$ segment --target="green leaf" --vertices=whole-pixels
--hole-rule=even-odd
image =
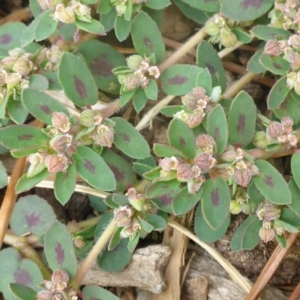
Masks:
[[[63,205],[64,205],[68,202],[72,195],[74,191],[76,183],[76,165],[73,163],[74,164],[70,164],[66,172],[60,172],[56,174],[54,184],[54,193],[57,200]]]
[[[59,102],[54,98],[44,92],[34,89],[28,88],[23,90],[21,97],[22,97],[22,102],[29,113],[35,117],[48,125],[52,125],[52,117],[54,112],[62,112],[69,116],[69,113],[65,106]]]
[[[75,24],[76,24],[78,28],[87,32],[88,32],[99,35],[106,35],[104,27],[100,22],[94,19],[92,19],[91,22],[86,22],[78,20],[76,20]]]
[[[100,1],[97,9],[97,13],[101,14],[105,14],[112,10],[114,7],[110,1]]]
[[[173,147],[168,145],[160,144],[156,144],[156,142],[153,146],[153,152],[154,152],[156,156],[163,157],[168,157],[175,156],[182,157],[184,156],[182,152],[176,148]]]
[[[139,232],[137,232],[134,237],[130,240],[128,241],[127,248],[130,252],[134,252],[134,251],[137,246],[140,239],[140,235]]]
[[[132,23],[131,19],[130,21],[126,21],[123,17],[119,16],[116,16],[115,21],[114,27],[116,36],[119,41],[121,42],[125,40],[128,37],[131,30]]]
[[[85,62],[82,57],[74,56],[76,55],[66,52],[64,52],[60,61],[59,66],[58,77],[62,87],[65,93],[71,100],[74,104],[80,107],[84,107],[88,105],[93,105],[97,102],[98,98],[98,91],[97,86],[94,79]]]
[[[274,204],[278,205],[291,204],[291,193],[286,182],[282,176],[271,164],[266,161],[262,160],[257,160],[255,163],[259,170],[260,174],[259,176],[254,176],[253,179],[255,184],[260,191],[265,197],[267,199]]]
[[[49,83],[47,79],[47,78],[42,75],[38,74],[31,74],[29,78],[29,88],[35,89],[38,90],[47,90],[49,87]]]
[[[114,138],[114,145],[125,154],[130,157],[134,158],[139,159],[145,158],[150,156],[150,151],[149,146],[147,142],[141,134],[128,122],[122,118],[118,117],[110,118],[116,123],[114,129],[115,133]]]
[[[170,0],[148,0],[146,5],[148,5],[146,6],[152,9],[159,10],[160,10],[165,8],[170,5],[171,5],[171,4]]]
[[[26,125],[14,125],[0,129],[0,143],[7,148],[12,149],[18,149],[35,146],[35,145],[40,146],[45,145],[49,139],[48,136],[43,133],[40,129]]]
[[[49,88],[47,89],[52,90],[62,90],[62,88],[58,79],[57,73],[55,72],[46,72],[42,74],[46,79],[47,77]]]
[[[218,229],[212,229],[210,225],[208,224],[203,216],[202,212],[201,205],[198,205],[195,216],[195,232],[198,237],[204,242],[208,243],[212,243],[217,241],[221,239],[225,234],[230,223],[231,217],[230,219],[230,214],[228,214],[226,219]]]
[[[106,212],[108,208],[106,204],[105,203],[102,198],[92,195],[88,195],[89,200],[90,202],[90,206],[97,212],[102,213]]]
[[[246,44],[250,43],[252,40],[252,36],[244,31],[246,30],[240,27],[235,27],[232,29],[232,33],[234,33],[237,38],[238,41],[243,43]]]
[[[51,270],[55,271],[59,269],[66,271],[69,275],[71,277],[75,275],[77,268],[77,260],[75,255],[74,250],[71,234],[63,224],[58,221],[56,221],[49,229],[46,233],[44,239],[44,251],[46,259]]]
[[[124,195],[114,193],[113,196],[113,201],[117,204],[119,205],[117,206],[123,206],[130,205],[128,198]]]
[[[18,124],[22,124],[25,122],[28,115],[28,113],[26,109],[24,107],[21,101],[17,100],[14,100],[12,96],[8,99],[7,106],[7,112],[11,120]]]
[[[27,177],[27,173],[22,176],[18,181],[15,189],[17,194],[21,193],[22,192],[27,191],[34,187],[35,186],[40,182],[45,179],[49,176],[49,173],[47,169],[44,169],[44,170],[35,176],[33,177]]]
[[[221,1],[221,13],[225,15],[227,18],[232,19],[238,21],[245,21],[254,20],[258,18],[270,10],[270,9],[274,3],[274,0],[258,0],[254,1],[240,0],[236,0],[234,3],[234,8],[233,10],[232,4],[233,4],[231,0],[225,0]]]
[[[282,57],[278,56],[273,56],[268,54],[264,54],[264,53],[260,56],[259,61],[264,68],[269,71],[273,73],[273,74],[280,75],[284,76],[290,70],[290,66],[289,62]]]
[[[147,97],[148,98],[151,100],[157,100],[158,92],[158,87],[156,81],[152,79],[150,79],[149,83],[145,89],[144,90]]]
[[[222,63],[219,57],[217,52],[212,45],[212,44],[206,41],[203,41],[198,45],[197,50],[196,57],[197,65],[202,68],[208,68],[209,71],[212,77],[212,86],[221,86],[222,91],[224,92],[226,88],[227,82],[227,80],[224,68]]]
[[[288,208],[284,208],[281,210],[281,214],[279,220],[283,221],[297,228],[300,228],[300,219],[298,215],[295,212]]]
[[[124,227],[118,227],[114,232],[111,237],[108,245],[108,251],[110,251],[114,249],[120,242],[122,238],[120,234],[123,228]]]
[[[133,102],[134,108],[138,114],[143,108],[144,108],[146,104],[148,99],[146,93],[145,95],[145,90],[141,88],[138,88],[134,94],[133,98]]]
[[[131,35],[134,47],[139,54],[144,57],[145,56],[150,57],[154,52],[155,56],[156,63],[160,63],[164,59],[165,55],[165,47],[162,36],[159,29],[156,24],[147,13],[142,11],[134,17],[132,24]]]
[[[129,187],[133,186],[136,180],[136,175],[132,168],[131,164],[130,164],[122,157],[116,154],[112,151],[108,149],[104,149],[102,153],[102,157],[109,167],[114,174],[114,176],[116,180],[116,191],[121,192],[126,191]]]
[[[170,123],[168,129],[168,141],[170,145],[178,149],[188,158],[193,159],[196,155],[196,149],[195,138],[193,132],[188,126],[186,123],[179,119],[174,118]]]
[[[173,211],[172,204],[176,195],[182,190],[179,188],[175,188],[175,189],[171,191],[168,193],[165,192],[165,193],[153,199],[151,199],[151,203],[161,211],[172,214],[174,213]]]
[[[258,38],[261,40],[267,41],[272,40],[279,40],[286,39],[286,40],[290,37],[291,33],[289,31],[282,28],[271,27],[268,25],[256,25],[250,30],[252,34],[253,34]]]
[[[256,186],[254,182],[255,181],[251,181],[247,188],[247,193],[250,199],[253,203],[257,205],[265,200],[265,198]]]
[[[110,191],[115,190],[116,186],[116,181],[113,173],[101,156],[89,148],[85,146],[78,146],[75,153],[72,157],[76,163],[77,171],[80,176],[89,184],[93,187],[102,190],[106,191]]]
[[[131,100],[134,95],[136,91],[137,90],[133,90],[133,91],[126,92],[121,94],[120,99],[120,106],[122,107],[124,106]]]
[[[228,124],[229,136],[228,140],[230,144],[237,145],[241,145],[245,146],[249,144],[252,140],[255,132],[256,120],[256,106],[252,98],[247,92],[241,91],[234,99],[231,104],[228,116]]]
[[[236,231],[233,236],[231,242],[231,250],[233,251],[250,250],[254,249],[258,244],[260,242],[259,231],[262,226],[262,221],[259,220],[256,215],[250,215],[241,223]]]
[[[215,154],[219,155],[222,154],[227,146],[228,136],[228,129],[226,116],[224,110],[221,105],[218,104],[218,105],[213,108],[210,112],[207,117],[207,133],[213,137],[216,143],[217,147],[217,153]]]
[[[119,208],[119,205],[114,202],[113,199],[113,195],[111,194],[109,195],[103,200],[106,205],[111,208],[115,209]]]
[[[294,179],[290,179],[292,180],[288,183],[288,186],[290,190],[292,198],[292,202],[288,206],[292,211],[300,217],[300,199],[299,197],[300,193],[300,189],[297,185]],[[293,157],[292,158],[293,160]]]
[[[0,162],[0,188],[2,188],[6,186],[8,182],[8,177],[6,169],[1,161]]]
[[[206,69],[201,70],[197,76],[196,83],[196,87],[201,87],[205,89],[207,95],[211,95],[212,89],[212,78],[210,73],[208,69],[209,68],[204,68]]]
[[[183,106],[181,105],[170,105],[165,107],[160,110],[160,113],[168,117],[172,117],[178,112],[182,110],[183,110]]]
[[[156,163],[153,157],[150,156],[150,157],[143,159],[137,161],[133,163],[133,169],[138,175],[142,176],[144,173],[153,169],[153,167],[156,167]]]
[[[144,232],[149,233],[153,231],[154,230],[154,226],[149,223],[140,217],[138,217],[138,219],[141,225],[141,228]]]
[[[201,70],[199,67],[192,65],[177,64],[169,67],[162,73],[160,77],[161,83],[161,87],[164,92],[169,95],[181,96],[191,92],[195,84],[195,79]]]
[[[291,169],[294,181],[300,189],[300,151],[298,151],[292,155],[291,162]]]
[[[126,65],[126,61],[124,56],[109,45],[99,41],[95,40],[90,40],[84,42],[80,44],[79,51],[84,57],[89,68],[94,78],[99,89],[114,94],[119,94],[120,86],[117,78],[112,71],[113,69],[123,65]]]
[[[185,3],[189,5],[202,11],[209,12],[219,12],[220,8],[220,1],[218,0],[209,0],[211,1],[203,0],[181,0]]]
[[[121,299],[117,297],[116,296],[105,289],[103,288],[102,287],[89,285],[90,286],[85,286],[82,291],[82,292],[84,299],[85,300],[104,300],[102,299],[109,300],[117,300]]]
[[[168,194],[174,191],[179,187],[180,183],[175,179],[174,180],[166,181],[159,181],[151,183],[147,188],[146,187],[145,194],[146,198],[156,198],[163,195]]]
[[[172,208],[175,215],[182,215],[188,212],[194,208],[199,201],[201,197],[203,190],[202,188],[194,194],[190,194],[187,187],[185,187],[176,195],[172,203]]]
[[[22,300],[36,300],[36,291],[29,287],[25,285],[17,283],[10,283],[9,286],[12,293],[15,296],[19,299]]]
[[[35,235],[40,236],[46,233],[46,232],[56,220],[56,216],[51,206],[44,199],[39,197],[35,195],[27,195],[19,199],[15,206],[10,220],[10,224],[11,228],[15,234],[20,235],[24,235],[29,232]]]
[[[166,220],[162,217],[158,215],[151,214],[147,214],[145,218],[144,219],[155,228],[152,230],[160,231],[164,230],[167,226],[167,224]]]
[[[264,50],[263,46],[262,48],[255,52],[255,53],[250,59],[248,62],[247,66],[247,70],[250,72],[257,74],[265,72],[266,70],[261,64],[259,61],[259,59],[261,56]]]
[[[221,227],[227,218],[229,213],[229,209],[231,198],[231,194],[228,185],[220,176],[215,179],[208,179],[204,184],[203,189],[203,193],[201,199],[201,204],[203,216],[207,223],[211,228],[215,230]]]
[[[285,75],[284,77],[280,78],[273,86],[271,90],[268,95],[267,101],[268,109],[272,109],[280,107],[280,106],[284,101],[290,90],[287,86],[287,79]]]

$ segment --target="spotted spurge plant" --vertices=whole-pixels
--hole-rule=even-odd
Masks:
[[[19,178],[15,188],[17,195],[53,178],[52,185],[57,200],[65,206],[76,189],[89,194],[90,204],[100,215],[88,221],[61,223],[45,200],[33,195],[22,196],[16,204],[10,219],[11,233],[6,233],[4,243],[15,247],[6,248],[0,252],[0,268],[7,275],[0,283],[0,290],[7,299],[117,299],[101,287],[89,286],[80,291],[80,283],[95,259],[103,270],[115,272],[126,267],[139,241],[153,231],[162,231],[167,227],[169,215],[183,216],[191,211],[195,213],[194,232],[203,241],[209,243],[222,239],[227,230],[233,215],[243,213],[244,219],[231,239],[232,251],[253,249],[261,241],[266,242],[276,239],[284,248],[286,244],[285,232],[297,233],[300,226],[300,153],[297,149],[300,136],[300,78],[299,73],[300,31],[300,5],[297,0],[282,1],[237,0],[234,11],[230,0],[211,1],[174,0],[172,5],[176,5],[186,16],[201,25],[201,29],[174,54],[166,58],[164,41],[160,29],[164,9],[172,3],[168,0],[30,0],[30,7],[35,19],[27,26],[22,23],[10,23],[0,27],[0,125],[1,153],[9,152],[16,158],[26,157],[28,167],[25,174]],[[220,58],[243,44],[251,43],[254,37],[259,43],[258,50],[248,62],[248,79],[258,74],[267,74],[277,80],[267,96],[264,108],[268,113],[258,110],[253,98],[242,89],[248,81],[239,81],[228,89],[226,75]],[[160,112],[168,120],[167,143],[150,145],[139,131],[144,123],[152,120]],[[110,31],[122,42],[130,36],[136,53],[126,57],[100,38]],[[144,115],[146,103],[157,101],[150,117],[146,114],[137,127],[121,116],[124,109],[132,105],[136,114]],[[272,163],[272,157],[291,155],[291,178],[287,182]],[[28,255],[26,237],[29,233],[44,246],[44,260],[40,260],[33,250]],[[196,64],[176,64],[177,60],[196,45]],[[7,184],[6,172],[1,163],[1,187]],[[167,105],[174,96],[181,96],[181,105]],[[44,125],[36,127],[30,122],[34,117]],[[79,180],[86,182],[87,186],[78,185]],[[77,258],[84,260],[77,268]]]

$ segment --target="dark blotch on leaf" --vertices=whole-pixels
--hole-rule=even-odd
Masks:
[[[122,173],[119,168],[113,165],[109,164],[108,164],[110,168],[114,174],[117,181],[123,181],[125,178],[124,173],[123,175],[123,171]]]
[[[218,206],[219,204],[219,199],[220,201],[219,196],[218,190],[217,188],[213,190],[212,189],[211,195],[212,203],[214,206]]]
[[[168,84],[173,85],[182,85],[188,81],[188,78],[184,76],[176,75],[176,76],[168,80]]]
[[[40,105],[40,109],[45,113],[48,114],[52,114],[52,112],[50,108],[48,107],[50,106],[44,105]]]
[[[12,39],[11,35],[7,34],[2,34],[4,35],[0,36],[0,43],[3,44],[7,44],[11,42],[12,40]]]
[[[148,38],[146,37],[142,39],[144,40],[143,41],[147,48],[151,51],[152,51],[153,47],[152,41]]]
[[[33,135],[29,134],[24,134],[20,136],[18,136],[18,139],[22,141],[27,140],[31,140],[33,137]]]
[[[76,90],[78,93],[82,98],[86,98],[87,97],[87,93],[86,88],[83,82],[76,76],[74,76],[74,81],[76,89]]]
[[[172,203],[173,199],[170,194],[165,194],[158,197],[158,198],[161,202],[163,205],[168,205]]]
[[[278,69],[282,69],[281,65],[277,63],[273,63],[274,68]]]
[[[259,9],[262,5],[264,0],[245,0],[239,5],[241,5],[243,9],[254,8],[255,10]]]
[[[84,167],[91,173],[95,174],[96,168],[92,163],[92,162],[86,159],[85,159],[84,163]]]
[[[100,57],[96,58],[92,61],[90,63],[90,67],[93,73],[94,74],[98,76],[108,77],[113,75],[112,71],[113,67],[113,65],[108,62],[108,55],[103,53],[103,54],[100,55]]]
[[[104,300],[101,298],[91,297],[93,298],[89,298],[92,300]]]
[[[40,219],[40,214],[36,215],[35,214],[34,210],[30,215],[25,215],[26,221],[29,227],[39,225],[40,225],[44,222],[41,220]]]
[[[32,279],[30,275],[27,271],[26,269],[21,269],[18,271],[14,272],[14,278],[16,283],[26,285],[30,285],[32,283]]]
[[[64,250],[61,245],[62,244],[58,243],[55,248],[56,255],[56,259],[59,265],[62,265],[64,262],[65,258],[65,254]]]
[[[245,120],[246,118],[244,114],[240,114],[238,118],[237,132],[240,134],[243,134],[245,127]]]
[[[270,176],[266,175],[264,178],[264,180],[263,180],[265,184],[271,187],[274,187],[273,178]]]
[[[220,139],[220,128],[218,127],[216,127],[214,132],[215,138],[216,140]]]
[[[211,75],[214,75],[217,71],[213,65],[210,63],[209,62],[205,63],[205,64],[209,71]]]
[[[185,145],[186,143],[184,138],[182,137],[180,137],[179,140],[180,145]]]
[[[130,142],[131,141],[130,137],[126,134],[122,133],[124,134],[121,134],[122,141],[123,140],[126,142]]]

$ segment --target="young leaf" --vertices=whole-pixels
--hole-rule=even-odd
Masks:
[[[241,223],[236,231],[233,236],[231,242],[231,250],[235,252],[236,251],[247,250],[251,250],[256,247],[260,240],[259,233],[259,231],[262,226],[262,221],[259,220],[256,215],[250,215]]]
[[[225,91],[227,83],[227,81],[225,71],[222,63],[218,55],[218,54],[214,48],[210,43],[206,41],[203,41],[198,45],[196,57],[197,65],[202,68],[208,68],[209,71],[212,77],[212,86],[221,86],[222,91]]]
[[[120,300],[120,298],[116,297],[116,296],[105,289],[103,288],[102,287],[89,285],[90,286],[85,286],[82,291],[82,292],[84,299],[85,300],[104,300],[102,299],[109,300]]]
[[[9,97],[6,108],[7,110],[7,112],[11,120],[12,120],[17,124],[23,124],[25,121],[28,115],[28,112],[23,105],[22,102],[17,100],[17,101],[12,98],[14,97]]]
[[[133,104],[136,111],[138,113],[144,108],[146,104],[148,99],[144,89],[140,88],[138,88],[135,93],[133,97]]]
[[[44,199],[39,197],[35,195],[28,195],[19,199],[15,206],[10,220],[10,224],[11,228],[15,234],[19,235],[23,235],[29,232],[38,236],[41,236],[46,233],[46,232],[56,220],[56,216],[51,206]]]
[[[40,182],[45,179],[49,176],[49,173],[47,169],[44,169],[43,171],[32,177],[27,177],[27,173],[22,176],[18,181],[15,189],[17,194],[21,193],[22,192],[27,191],[34,187],[35,186]]]
[[[266,25],[256,25],[250,30],[252,34],[253,34],[258,38],[265,41],[274,40],[289,39],[289,38],[291,34],[289,31],[282,28],[271,27]]]
[[[237,145],[241,145],[245,146],[249,144],[252,140],[255,132],[256,118],[256,107],[254,102],[252,98],[247,92],[241,91],[233,100],[229,111],[228,118],[228,122],[229,136],[228,140],[230,144]]]
[[[287,86],[287,82],[286,84],[287,79],[285,75],[284,77],[280,78],[273,86],[271,90],[268,95],[267,101],[268,109],[273,109],[279,107],[283,102],[288,94],[290,90]]]
[[[284,76],[290,70],[290,66],[289,62],[282,57],[278,56],[274,56],[267,54],[262,54],[260,57],[259,61],[264,68],[269,71],[273,73],[273,74],[280,75]]]
[[[128,37],[131,30],[132,22],[130,19],[129,21],[125,20],[122,16],[116,16],[114,26],[115,32],[117,39],[121,42],[123,41]]]
[[[195,232],[198,237],[204,242],[208,243],[212,243],[216,241],[221,239],[224,235],[225,234],[230,223],[231,218],[229,213],[227,217],[220,227],[217,229],[212,229],[210,225],[208,225],[202,213],[201,205],[198,205],[195,216]]]
[[[172,208],[175,215],[182,215],[194,208],[199,201],[201,197],[203,190],[202,188],[194,194],[190,194],[187,187],[185,187],[176,195],[172,203]]]
[[[195,138],[193,132],[188,126],[186,123],[179,119],[174,118],[170,123],[168,129],[168,141],[170,145],[182,151],[183,154],[187,157],[191,159],[193,159],[196,155],[196,149]]]
[[[63,224],[58,221],[56,221],[49,229],[46,233],[44,239],[44,251],[46,259],[50,268],[54,271],[60,269],[66,271],[69,275],[71,277],[75,275],[77,268],[77,260],[75,255],[74,250],[71,234]]]
[[[221,3],[221,13],[225,15],[227,18],[232,19],[238,21],[245,21],[254,20],[261,16],[270,10],[275,1],[271,0],[261,0],[255,1],[239,0],[235,1],[234,5],[234,9],[233,9],[231,0],[223,0]]]
[[[76,164],[78,174],[89,184],[93,187],[102,190],[106,191],[110,191],[115,190],[116,186],[116,181],[113,173],[101,156],[89,148],[85,146],[80,146],[76,148],[76,153],[72,156]]]
[[[155,228],[152,230],[160,231],[164,230],[167,226],[167,224],[166,220],[162,217],[158,215],[148,214],[144,219]]]
[[[92,19],[91,22],[86,22],[78,20],[76,20],[75,25],[76,23],[77,27],[84,31],[99,35],[106,35],[104,27],[100,22],[94,19]]]
[[[293,226],[293,227],[300,228],[300,219],[298,215],[295,212],[288,208],[283,208],[281,211],[280,219],[278,220],[284,221],[284,222],[289,224]]]
[[[133,163],[133,169],[138,175],[143,176],[144,173],[149,171],[156,167],[156,163],[152,156],[147,158],[139,160],[138,161]]]
[[[282,176],[269,162],[262,160],[256,160],[255,165],[259,168],[260,175],[253,177],[254,182],[257,187],[260,191],[265,197],[267,199],[274,204],[278,205],[291,204],[291,193],[286,182]]]
[[[142,11],[134,17],[132,24],[131,35],[134,46],[136,50],[141,56],[145,56],[150,57],[154,52],[155,56],[156,63],[160,63],[164,59],[165,53],[165,47],[162,36],[159,29],[154,21],[150,17],[147,13]]]
[[[104,149],[102,153],[102,157],[114,174],[114,176],[116,180],[116,191],[118,192],[122,192],[126,190],[131,186],[133,186],[136,180],[136,175],[132,168],[131,164],[130,164],[122,157],[116,154],[112,151],[108,149]]]
[[[130,252],[134,252],[134,251],[137,246],[140,239],[140,234],[138,231],[133,238],[128,241],[127,248]]]
[[[172,157],[170,156],[184,157],[183,153],[181,151],[174,147],[168,145],[160,144],[156,144],[156,142],[153,146],[153,152],[159,157]]]
[[[120,242],[122,238],[120,234],[123,228],[122,227],[118,227],[114,232],[111,237],[108,245],[108,251],[110,251],[114,249]]]
[[[221,105],[216,105],[210,112],[207,117],[207,133],[213,137],[216,143],[217,147],[217,155],[219,155],[223,153],[227,145],[228,137],[228,128],[226,116],[224,110]]]
[[[169,67],[162,73],[160,77],[162,90],[167,94],[170,95],[180,96],[185,94],[190,93],[195,85],[195,79],[201,70],[198,66],[178,64]]]
[[[63,205],[64,205],[68,202],[72,195],[74,191],[76,183],[76,166],[74,163],[69,165],[67,170],[65,171],[67,172],[60,172],[56,174],[54,184],[54,192],[55,196],[59,202]]]
[[[7,148],[12,149],[19,149],[28,147],[45,145],[49,139],[47,135],[42,132],[41,129],[33,127],[26,125],[20,125],[14,126],[14,125],[0,129],[0,143]]]
[[[10,283],[9,286],[12,293],[18,300],[36,300],[36,291],[29,287],[25,285],[17,283]]]
[[[146,187],[145,194],[146,198],[154,198],[170,193],[178,188],[180,184],[175,178],[174,180],[166,181],[159,181],[151,183],[147,188]]]
[[[128,122],[122,118],[118,117],[113,117],[115,118],[110,118],[116,123],[114,129],[115,133],[114,138],[114,145],[126,155],[132,158],[140,159],[145,158],[150,156],[150,151],[149,146],[147,142],[141,134]]]
[[[206,69],[201,70],[197,76],[196,83],[196,87],[201,87],[205,89],[207,95],[211,95],[212,89],[212,78],[210,73],[208,69],[209,68],[204,68]]]
[[[300,217],[300,201],[299,197],[300,193],[300,190],[296,183],[294,179],[290,179],[292,180],[288,183],[288,186],[290,190],[292,197],[292,202],[288,206],[292,211]]]
[[[182,110],[183,110],[183,106],[181,105],[170,105],[165,107],[160,110],[160,113],[168,117],[172,117],[178,112]]]
[[[215,230],[221,227],[223,223],[227,218],[229,213],[229,209],[231,198],[231,194],[228,185],[220,176],[215,179],[208,179],[204,184],[203,188],[203,193],[201,199],[201,204],[203,216],[207,223],[211,228]]]
[[[202,11],[209,12],[219,12],[220,8],[220,1],[212,0],[209,1],[205,0],[183,0],[183,2],[189,5]]]
[[[120,85],[117,78],[113,73],[112,70],[117,67],[127,64],[124,56],[109,45],[96,40],[91,40],[82,42],[79,47],[79,52],[83,55],[99,89],[114,94],[119,94]]]
[[[93,105],[97,102],[98,98],[98,91],[96,83],[83,58],[67,52],[64,52],[61,59],[59,64],[58,77],[62,87],[65,93],[71,100],[74,104],[80,107],[84,107],[88,105]]]
[[[46,124],[51,126],[52,122],[52,117],[54,112],[62,112],[69,116],[69,113],[65,106],[49,95],[41,91],[34,89],[28,88],[23,90],[21,96],[22,102],[29,113]]]
[[[126,105],[133,97],[136,92],[136,90],[131,91],[127,92],[121,94],[120,99],[120,106],[122,107]]]
[[[148,98],[151,100],[157,100],[158,92],[158,87],[156,81],[152,79],[150,79],[149,83],[145,89],[144,90],[147,97]]]

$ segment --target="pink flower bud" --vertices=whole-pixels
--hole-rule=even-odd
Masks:
[[[293,130],[293,128],[292,127],[294,123],[292,118],[288,117],[283,117],[281,121],[281,123],[283,126],[285,130],[285,134],[286,132],[287,134],[292,132]]]
[[[125,91],[129,91],[137,89],[141,84],[141,78],[138,76],[133,74],[129,74],[125,76],[124,81],[124,87]]]
[[[205,115],[205,114],[201,108],[196,108],[193,112],[187,115],[187,122],[188,126],[192,129],[201,124]]]
[[[271,203],[268,203],[264,204],[263,208],[265,211],[264,216],[264,220],[267,221],[271,221],[279,218],[281,213],[281,210],[277,207],[275,206]]]
[[[205,173],[209,171],[209,170],[215,166],[216,162],[216,161],[212,156],[211,154],[204,152],[199,154],[198,154],[194,160],[194,163],[200,168],[201,172],[201,173]]]
[[[228,28],[223,27],[220,31],[220,41],[221,43],[224,47],[229,48],[235,46],[237,42],[237,38],[235,34]]]
[[[95,125],[94,123],[94,119],[95,113],[93,110],[87,109],[80,113],[79,120],[80,124],[86,127],[91,127]]]
[[[141,64],[143,60],[143,58],[139,55],[131,55],[133,56],[129,56],[126,60],[127,60],[127,65],[131,70],[136,71],[139,69],[140,69]]]
[[[49,290],[44,290],[40,292],[36,295],[36,299],[39,300],[52,300],[53,298],[52,299],[53,293]]]
[[[68,273],[62,270],[56,270],[52,275],[51,280],[54,284],[65,283],[67,284],[69,281],[69,277]]]
[[[22,57],[17,60],[12,69],[12,71],[13,71],[22,75],[23,76],[28,76],[34,68],[34,66],[33,62],[28,59],[25,59]]]
[[[114,219],[118,227],[124,227],[130,224],[131,222],[131,217],[133,216],[134,212],[132,208],[128,206],[123,206],[116,209],[113,211],[114,215]]]
[[[47,168],[50,173],[65,172],[67,169],[69,164],[69,160],[68,159],[65,155],[61,154],[54,154],[52,155],[48,155],[45,160],[45,164]]]
[[[129,188],[126,194],[126,195],[128,198],[129,203],[138,211],[143,211],[145,207],[146,200],[143,194],[139,193],[138,194],[136,189],[132,187],[133,188]]]
[[[169,172],[167,171],[176,170],[178,168],[179,162],[176,157],[172,156],[171,158],[166,158],[160,159],[159,164],[159,165],[162,169],[163,170]]]
[[[52,118],[52,123],[55,128],[64,133],[68,132],[70,129],[71,123],[70,125],[69,118],[65,113],[61,112],[54,112]]]
[[[246,168],[243,168],[239,169],[235,168],[234,170],[234,174],[233,175],[236,182],[238,184],[244,187],[247,187],[251,180],[252,176],[252,174],[250,170]]]
[[[160,72],[157,66],[151,66],[147,69],[149,74],[149,75],[155,77],[153,78],[158,79],[160,75]]]
[[[56,7],[56,9],[53,15],[53,19],[57,21],[61,21],[63,23],[75,23],[75,14],[73,9],[69,6],[66,7],[62,4],[58,4]]]
[[[179,165],[177,169],[177,180],[183,182],[185,182],[193,179],[194,177],[194,173],[190,165],[186,163],[183,163]]]
[[[282,124],[278,122],[272,121],[270,121],[269,125],[266,130],[268,136],[273,140],[277,139],[280,136],[284,134],[285,134],[285,130]]]
[[[192,110],[196,109],[197,106],[198,96],[193,93],[188,93],[190,94],[186,94],[186,95],[181,97],[183,105],[187,106],[188,108]]]
[[[8,73],[6,77],[6,82],[7,86],[9,89],[13,88],[19,84],[21,80],[22,77],[23,76],[17,73]]]
[[[7,72],[4,70],[0,70],[0,86],[2,86],[6,84]]]
[[[262,227],[259,231],[259,236],[261,240],[265,243],[269,242],[269,241],[273,240],[274,236],[275,238],[275,233],[273,228],[268,228]]]
[[[216,147],[216,144],[214,140],[210,135],[206,134],[200,134],[196,139],[196,144],[197,148],[201,149],[205,151],[204,149],[212,149]]]
[[[197,177],[192,180],[188,181],[187,184],[188,191],[190,194],[194,194],[198,191],[199,191],[201,187],[205,181],[205,177],[201,175]]]
[[[69,134],[66,134],[62,135],[58,135],[51,139],[49,143],[50,147],[56,151],[57,152],[63,152],[67,151],[70,146],[72,145],[73,137],[73,136]]]
[[[99,145],[103,147],[111,147],[114,140],[114,131],[109,127],[103,124],[99,124],[96,129],[96,134],[95,134],[92,136],[91,137],[93,138],[96,145]]]
[[[265,45],[263,53],[268,54],[275,56],[280,56],[282,52],[282,49],[281,49],[278,41],[273,40],[269,40]]]

